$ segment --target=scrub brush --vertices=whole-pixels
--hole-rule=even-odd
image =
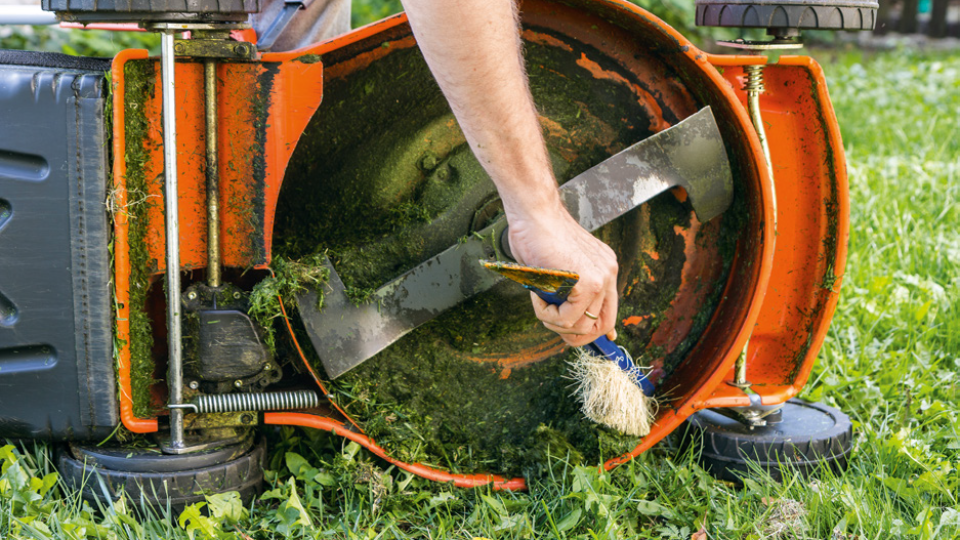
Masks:
[[[605,336],[601,336],[597,340],[578,349],[571,365],[571,378],[575,381],[574,394],[582,403],[582,413],[591,420],[631,436],[644,436],[648,434],[657,406],[653,396],[655,387],[640,367],[635,364],[627,351],[615,344]],[[523,285],[549,304],[559,305],[564,303],[580,277],[576,273],[559,270],[531,267],[509,262],[480,260],[483,266]]]

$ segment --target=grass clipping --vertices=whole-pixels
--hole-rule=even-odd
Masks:
[[[639,367],[634,367],[635,373],[624,372],[615,362],[591,354],[584,349],[579,348],[570,363],[570,376],[575,382],[574,394],[582,404],[581,410],[586,417],[595,422],[604,425],[627,435],[640,437],[645,436],[650,432],[651,422],[657,411],[656,401],[645,395],[635,381],[643,375]]]
[[[324,264],[326,253],[320,253],[298,260],[288,260],[277,256],[271,265],[274,274],[259,282],[251,291],[248,315],[265,330],[264,341],[271,354],[276,354],[276,329],[272,322],[282,319],[283,315],[280,304],[281,299],[288,309],[297,309],[296,298],[309,287],[317,292],[317,309],[322,309],[324,298],[322,285],[329,279],[329,270]]]

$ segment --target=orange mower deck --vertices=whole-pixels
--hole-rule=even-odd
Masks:
[[[720,303],[696,344],[665,381],[666,394],[652,430],[633,451],[604,463],[608,470],[630,460],[666,437],[694,412],[706,408],[750,405],[748,397],[731,383],[736,359],[747,346],[747,377],[765,405],[778,404],[798,394],[806,382],[834,312],[845,263],[848,228],[848,200],[843,146],[821,68],[809,57],[784,56],[766,68],[766,92],[760,99],[776,179],[769,178],[758,138],[745,108],[743,65],[766,62],[764,57],[711,55],[700,50],[660,20],[635,5],[619,0],[579,0],[561,5],[541,0],[525,0],[522,5],[523,39],[572,54],[569,41],[585,45],[580,57],[571,59],[594,77],[625,85],[648,111],[653,131],[670,127],[669,116],[658,108],[667,99],[671,110],[693,112],[705,105],[712,107],[724,139],[748,215]],[[225,267],[265,269],[271,261],[277,204],[287,168],[303,132],[322,103],[324,81],[345,77],[402,50],[417,46],[402,13],[324,43],[287,53],[261,55],[259,62],[219,64],[220,197],[225,211],[221,221],[222,257]],[[179,62],[177,70],[181,271],[206,267],[202,63]],[[266,412],[264,423],[320,428],[356,442],[399,467],[420,476],[465,487],[492,483],[496,489],[524,489],[525,480],[486,474],[454,474],[419,464],[400,463],[333,404],[328,411]],[[134,433],[157,432],[159,419],[134,416],[130,370],[130,252],[128,215],[120,211],[114,223],[118,334],[122,344],[118,355],[122,423]],[[124,121],[127,63],[147,59],[147,51],[131,50],[119,54],[112,63],[115,203],[127,205],[126,173],[129,154]],[[670,308],[675,321],[652,338],[657,346],[669,348],[685,336],[684,315],[695,311],[697,276],[711,275],[710,260],[690,249],[678,298]],[[143,104],[150,125],[142,145],[146,178],[160,177],[163,169],[159,90]],[[147,213],[151,233],[144,239],[155,281],[164,273],[163,207],[154,204]],[[540,344],[515,357],[496,359],[504,366],[518,367],[562,350],[559,340]],[[642,53],[676,72],[664,82]],[[150,196],[161,196],[162,182],[149,182]],[[694,246],[700,224],[683,231]],[[670,84],[682,88],[671,97],[665,93]],[[321,377],[306,363],[313,378],[322,387]],[[623,325],[639,324],[637,318],[625,318]],[[616,71],[598,61],[616,61]]]

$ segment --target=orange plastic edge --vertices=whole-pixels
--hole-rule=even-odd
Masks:
[[[129,258],[128,217],[126,212],[117,210],[114,214],[114,273],[117,310],[116,321],[118,342],[121,343],[117,356],[119,383],[120,416],[122,424],[130,431],[136,433],[149,433],[158,431],[158,422],[156,418],[147,419],[134,416],[132,397],[130,393],[131,383],[130,371],[129,278],[131,269]],[[113,107],[113,181],[114,191],[112,203],[118,209],[124,209],[127,202],[126,179],[124,112],[125,82],[123,71],[126,61],[149,58],[148,50],[132,49],[121,51],[113,60],[111,68]]]
[[[823,70],[815,60],[806,56],[781,56],[779,61],[768,65],[800,68],[810,76],[815,96],[816,112],[823,120],[814,126],[803,126],[808,133],[824,131],[824,151],[833,156],[828,168],[834,172],[834,188],[837,208],[836,235],[836,250],[830,260],[835,281],[810,328],[809,345],[803,358],[797,363],[791,383],[756,385],[752,389],[760,395],[763,404],[770,405],[782,403],[799,394],[808,379],[835,312],[845,267],[849,232],[849,198],[845,159],[839,126],[829,96]],[[741,391],[729,385],[720,385],[709,398],[701,404],[700,408],[728,407],[750,405]],[[710,62],[722,67],[740,67],[767,63],[765,57],[741,55],[737,56],[708,55]],[[794,225],[805,208],[798,206],[778,191],[778,198],[783,198],[778,207],[780,226],[789,228]],[[779,146],[791,146],[786,133],[767,130],[772,152]],[[789,243],[788,235],[779,235],[777,250],[800,253],[805,246],[798,246],[797,242]],[[748,355],[748,367],[761,365],[768,368],[777,361],[760,353]],[[770,283],[771,290],[788,289],[790,284],[775,272]],[[774,294],[762,307],[767,308],[784,302]],[[817,252],[818,258],[825,255],[821,252]],[[732,380],[732,373],[726,377]]]
[[[692,413],[702,408],[706,399],[715,388],[722,384],[727,373],[733,366],[740,352],[746,345],[760,312],[772,269],[775,243],[775,220],[766,219],[763,224],[761,253],[755,270],[758,274],[757,283],[747,309],[747,314],[731,348],[727,352],[720,366],[689,399],[660,417],[652,427],[650,433],[630,452],[607,461],[603,465],[604,470],[610,470],[631,460],[647,450],[671,433]],[[763,164],[763,155],[759,139],[752,127],[747,111],[743,108],[735,94],[713,64],[711,56],[701,51],[674,29],[645,10],[623,0],[606,0],[606,2],[617,5],[655,23],[674,39],[687,57],[694,61],[716,86],[727,100],[736,105],[733,108],[746,137],[755,160]],[[765,167],[758,167],[761,191],[760,196],[764,209],[764,215],[775,215],[775,203],[771,180]]]
[[[835,282],[824,309],[823,314],[813,334],[813,339],[792,387],[792,394],[783,398],[780,402],[785,401],[800,391],[807,382],[819,351],[823,344],[838,303],[846,265],[849,234],[849,216],[850,208],[848,179],[844,149],[840,130],[835,111],[830,100],[824,72],[822,68],[813,58],[805,56],[781,56],[778,65],[802,67],[809,70],[816,84],[817,97],[826,121],[827,138],[834,151],[833,169],[836,173],[838,213],[838,243],[834,265]]]
[[[115,269],[118,306],[117,321],[120,344],[118,354],[119,388],[122,423],[133,432],[142,433],[157,431],[157,418],[139,418],[134,415],[131,392],[129,333],[129,277],[130,273],[128,216],[118,211],[115,223]],[[296,53],[265,55],[264,63],[276,63],[282,70],[270,99],[271,115],[275,105],[299,109],[303,124],[312,116],[311,102],[314,110],[321,98],[322,64],[283,62],[298,57]],[[126,50],[117,55],[112,66],[114,120],[113,124],[115,205],[122,209],[126,203],[125,123],[124,112],[125,88],[124,68],[127,61],[148,59],[148,52],[141,50]],[[274,175],[264,179],[263,196],[267,207],[274,208],[282,174],[293,148],[303,129],[298,121],[285,121],[281,114],[275,114],[267,125],[263,151],[268,173]],[[184,166],[181,178],[181,221],[184,225],[181,240],[183,268],[197,267],[204,262],[196,254],[206,255],[205,244],[195,241],[202,229],[183,215],[199,205],[196,186],[201,175],[195,167]],[[254,136],[225,138],[222,199],[235,201],[238,197],[251,198],[249,176],[237,176],[231,156],[248,159],[245,144]],[[148,215],[154,234],[146,239],[148,250],[156,251],[157,273],[164,271],[162,235],[155,233],[162,230],[163,213],[161,208],[151,208]],[[244,257],[237,254],[238,236],[230,227],[238,218],[229,213],[223,215],[224,256],[227,261]],[[195,87],[187,85],[179,97],[180,113],[191,104],[197,104]],[[158,144],[150,151],[155,172],[162,171],[162,147]],[[265,249],[268,254],[273,214],[268,212],[264,217]],[[177,160],[195,165],[197,157],[192,148],[187,151],[180,147]],[[236,77],[250,77],[252,72],[249,65],[238,64]],[[236,120],[237,131],[245,134],[252,129],[253,123]],[[244,100],[249,96],[228,94],[223,97],[225,104],[232,104],[232,100]],[[190,117],[191,122],[183,123],[185,134],[197,129],[196,118]],[[242,101],[240,113],[252,110]],[[299,75],[299,84],[293,85],[288,80]],[[192,67],[181,63],[177,68],[185,70]],[[246,265],[255,261],[241,259]],[[151,102],[160,100],[158,95]],[[244,118],[239,114],[232,118]]]

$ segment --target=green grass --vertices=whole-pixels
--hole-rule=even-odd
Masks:
[[[901,51],[867,56],[851,53],[821,52],[848,154],[852,205],[850,253],[839,308],[804,397],[837,406],[853,417],[857,434],[848,472],[806,481],[790,475],[779,485],[761,473],[753,474],[741,490],[708,477],[690,458],[662,445],[610,474],[558,461],[555,476],[525,493],[494,493],[487,489],[459,490],[410,476],[325,433],[285,429],[275,437],[268,474],[271,489],[248,511],[224,496],[211,499],[213,518],[191,509],[176,523],[162,519],[138,520],[121,504],[98,516],[58,486],[45,446],[32,443],[0,448],[0,538],[459,538],[690,538],[702,525],[709,538],[960,538],[960,418],[960,208],[960,55],[921,55]],[[778,523],[788,532],[776,535]]]
[[[100,30],[70,30],[52,26],[0,25],[0,49],[11,49],[54,52],[76,55],[103,57],[112,57],[123,49],[148,49],[154,55],[159,55],[160,38],[159,34],[150,32],[120,32]]]

